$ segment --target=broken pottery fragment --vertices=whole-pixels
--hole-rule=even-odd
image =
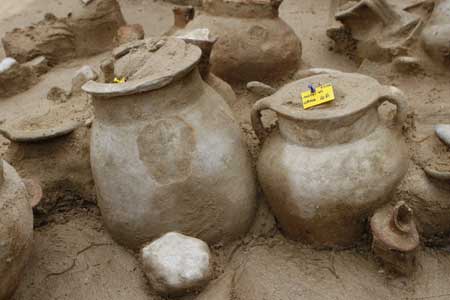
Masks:
[[[25,184],[11,165],[0,159],[0,258],[0,300],[8,300],[12,296],[22,277],[27,262],[31,254],[33,237],[33,215],[31,202],[37,203],[40,199],[39,191],[39,187],[35,185]],[[29,191],[26,187],[32,187]]]
[[[138,40],[143,40],[145,35],[142,25],[138,24],[134,24],[130,25],[127,25],[120,27],[117,33],[117,42],[119,45],[131,42]]]
[[[240,0],[204,0],[203,5],[203,10],[181,30],[182,33],[202,28],[208,28],[213,36],[219,37],[211,55],[212,72],[227,82],[247,82],[255,80],[264,81],[278,80],[295,72],[298,68],[302,50],[300,41],[292,29],[279,17],[278,9],[282,2],[278,0],[265,0],[261,1],[253,0],[246,1]]]
[[[171,232],[166,234],[144,247],[141,252],[143,267],[145,273],[153,289],[163,295],[180,296],[197,291],[205,286],[210,279],[211,273],[211,261],[209,248],[207,244],[201,240],[183,235],[175,232]]]
[[[415,40],[420,33],[423,23],[421,18],[397,7],[392,1],[382,0],[362,0],[358,1],[350,1],[337,8],[335,15],[335,19],[340,22],[343,26],[334,26],[327,31],[327,35],[336,42],[336,48],[340,51],[346,52],[361,61],[365,58],[375,61],[391,61],[393,57],[408,54],[408,48]],[[332,0],[335,2],[339,0]]]
[[[435,132],[438,137],[448,146],[450,147],[450,125],[446,124],[437,124],[439,125],[435,125]]]
[[[115,78],[126,78],[124,83],[102,83],[90,81],[82,89],[93,96],[96,118],[93,124],[91,149],[92,167],[98,193],[98,202],[106,227],[116,241],[127,247],[135,249],[165,233],[174,230],[200,238],[208,243],[225,242],[238,238],[248,230],[255,214],[255,181],[250,158],[242,138],[239,126],[223,98],[202,80],[198,67],[203,53],[197,46],[189,44],[178,38],[146,39],[141,46],[134,47],[133,51],[125,52],[114,63]]]
[[[441,63],[445,63],[447,67],[450,63],[450,0],[442,0],[438,1],[437,0],[429,21],[423,31],[421,35],[422,44],[425,50],[432,58]]]
[[[202,57],[198,65],[200,74],[205,82],[209,85],[216,90],[219,95],[222,96],[229,105],[233,105],[236,101],[236,96],[233,90],[230,85],[209,71],[211,70],[210,62],[210,58],[212,50],[214,46],[217,41],[217,38],[211,36],[209,29],[197,29],[182,35],[176,37],[183,40],[187,43],[195,45],[199,47],[202,51]]]
[[[115,35],[120,26],[125,24],[119,5],[116,0],[93,0],[87,6],[81,1],[73,1],[73,5],[70,5],[70,10],[65,18],[58,18],[51,14],[46,14],[44,20],[30,26],[23,28],[17,28],[10,32],[7,32],[2,40],[2,43],[6,54],[14,58],[19,62],[23,63],[40,56],[44,56],[52,65],[77,57],[82,57],[96,54],[112,49]]]
[[[416,270],[417,263],[416,259],[420,241],[417,229],[413,219],[413,211],[405,202],[401,201],[394,206],[388,205],[376,211],[370,221],[370,225],[373,237],[372,250],[377,258],[381,259],[384,266],[391,271],[404,275],[410,275]]]
[[[263,144],[261,153],[257,163],[258,177],[269,204],[284,233],[290,238],[304,241],[318,247],[350,247],[360,240],[364,234],[367,217],[377,208],[388,201],[392,193],[405,174],[408,162],[408,153],[399,130],[390,129],[380,122],[377,109],[383,102],[390,102],[397,106],[396,124],[400,129],[408,114],[408,107],[404,94],[396,88],[382,85],[370,77],[354,73],[335,72],[305,78],[286,85],[276,93],[257,102],[253,107],[251,119],[256,133]],[[299,95],[308,90],[310,85],[319,86],[324,83],[329,83],[334,87],[335,101],[305,110],[302,105]],[[278,115],[278,129],[268,137],[260,118],[263,110],[272,110]]]

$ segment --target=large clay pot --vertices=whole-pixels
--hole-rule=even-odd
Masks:
[[[7,163],[0,159],[0,300],[6,300],[10,298],[18,285],[27,261],[31,255],[33,236],[33,215],[30,201],[31,197],[23,181],[12,167]]]
[[[137,248],[166,232],[176,231],[200,238],[210,243],[233,240],[246,232],[253,219],[255,208],[255,184],[249,155],[241,137],[240,129],[225,101],[213,89],[203,82],[197,68],[201,55],[200,49],[179,39],[171,38],[153,43],[147,41],[143,52],[133,51],[115,62],[116,74],[127,74],[128,82],[121,84],[109,84],[90,82],[83,86],[84,90],[93,95],[96,118],[92,127],[91,162],[98,195],[98,203],[107,229],[118,242],[128,247]],[[141,57],[143,63],[135,62]]]
[[[208,28],[214,36],[219,38],[213,50],[211,60],[213,73],[228,82],[245,82],[257,80],[264,81],[276,80],[293,73],[297,70],[300,60],[302,50],[300,41],[293,30],[278,16],[278,8],[282,1],[266,0],[262,1],[250,0],[245,1],[227,0],[203,0],[203,10],[195,18],[186,25],[182,32],[186,32],[201,28]]]
[[[421,35],[423,47],[428,54],[434,59],[439,62],[442,62],[448,65],[450,61],[450,0],[440,0],[436,2],[433,12],[427,25]]]
[[[331,74],[318,75],[288,84],[275,94],[256,103],[252,112],[252,123],[260,139],[264,139],[265,133],[260,119],[262,110],[271,110],[277,113],[279,126],[265,141],[257,166],[260,183],[271,207],[277,219],[287,236],[293,239],[301,240],[319,247],[350,247],[362,237],[368,217],[375,209],[388,201],[391,193],[403,177],[407,169],[408,155],[399,133],[380,124],[377,108],[382,102],[389,101],[396,105],[398,110],[397,123],[405,118],[407,105],[401,92],[393,87],[382,86],[375,79],[362,75],[336,72]],[[307,110],[303,109],[300,98],[301,92],[307,91],[309,83],[315,86],[326,83],[333,84],[336,98],[333,102]]]

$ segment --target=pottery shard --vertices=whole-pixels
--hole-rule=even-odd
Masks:
[[[134,25],[129,25],[123,26],[118,29],[117,36],[117,41],[119,45],[139,40],[143,40],[145,35],[144,29],[143,29],[142,25],[138,24],[132,24]]]
[[[86,65],[81,68],[76,72],[74,77],[72,79],[72,93],[78,93],[82,91],[81,87],[87,82],[91,80],[96,80],[98,77],[98,75],[90,66]]]
[[[42,56],[39,56],[23,64],[25,66],[29,67],[39,76],[45,73],[49,70],[49,62],[46,57]]]
[[[207,284],[210,278],[211,269],[210,256],[210,252],[207,244],[201,240],[183,235],[178,233],[173,232],[166,234],[143,248],[141,252],[144,271],[152,287],[161,294],[173,296],[180,296],[199,289]]]
[[[2,41],[6,55],[14,58],[19,62],[24,63],[39,56],[44,56],[53,64],[66,60],[75,56],[75,45],[74,36],[67,24],[58,20],[53,15],[47,15],[45,19],[29,27],[18,29],[17,28],[10,32],[6,33]]]

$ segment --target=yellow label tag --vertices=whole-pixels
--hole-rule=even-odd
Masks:
[[[334,100],[335,98],[334,92],[333,88],[331,84],[327,84],[327,85],[320,86],[316,88],[314,93],[310,90],[311,91],[302,92],[301,95],[302,100],[303,104],[303,108],[306,109],[326,103]]]
[[[118,79],[120,78],[115,77],[113,82],[116,83],[117,83],[121,84],[126,82],[126,78],[125,77]]]

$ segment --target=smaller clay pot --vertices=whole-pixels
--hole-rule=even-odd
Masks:
[[[38,184],[35,182],[31,185],[24,184],[24,182],[19,176],[13,167],[4,161],[0,160],[0,259],[0,300],[5,300],[10,299],[18,285],[25,269],[28,260],[31,254],[33,237],[33,218],[31,202],[38,202],[40,197]]]
[[[377,211],[371,219],[370,224],[373,237],[372,249],[376,257],[378,257],[388,269],[404,275],[409,275],[414,272],[416,265],[416,258],[419,245],[419,235],[413,217],[413,211],[404,201],[400,201],[393,207],[389,205]]]

